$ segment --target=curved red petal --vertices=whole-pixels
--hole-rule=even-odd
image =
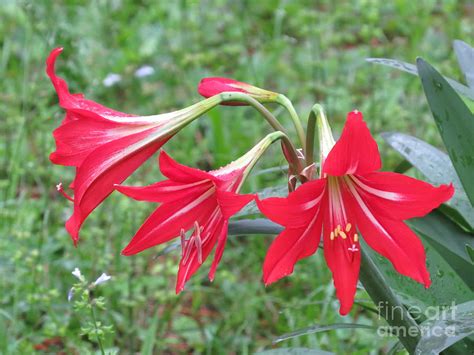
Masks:
[[[221,231],[218,235],[217,241],[217,245],[214,258],[209,272],[208,277],[211,282],[214,280],[216,271],[219,264],[221,260],[225,247],[227,239],[228,223],[228,221],[224,221]]]
[[[159,182],[146,186],[130,186],[118,185],[114,188],[120,192],[138,201],[159,202],[169,202],[186,198],[196,198],[212,186],[211,182],[204,180],[186,184],[168,180]]]
[[[150,144],[144,146],[141,142],[150,132],[140,132],[142,133],[124,137],[109,143],[98,148],[84,160],[82,164],[76,169],[76,177],[74,181],[74,212],[70,219],[66,222],[66,228],[73,238],[73,240],[77,240],[80,227],[89,214],[115,189],[115,185],[121,183],[127,178],[153,154],[167,141],[166,140],[156,141]]]
[[[204,171],[197,169],[193,168],[180,164],[174,160],[163,150],[161,150],[159,158],[159,165],[161,173],[165,176],[171,180],[178,182],[186,183],[190,183],[202,180],[208,180],[213,181],[215,178],[210,174]]]
[[[431,283],[426,265],[426,256],[424,248],[419,238],[403,222],[387,218],[381,215],[375,215],[371,207],[358,192],[353,185],[349,184],[349,187],[353,196],[349,201],[352,210],[356,218],[357,226],[367,244],[377,252],[390,260],[395,269],[400,273],[413,279],[429,287]]]
[[[377,170],[381,168],[381,163],[380,156],[377,144],[371,135],[369,130],[363,119],[362,113],[356,111],[348,113],[346,123],[340,138],[336,143],[328,155],[324,163],[323,173],[334,176],[340,176],[348,174],[365,174]]]
[[[331,236],[330,224],[325,221],[324,230],[324,252],[325,258],[333,276],[334,284],[336,291],[336,295],[340,303],[340,314],[345,315],[350,312],[353,304],[356,291],[360,268],[361,255],[358,242],[357,247],[353,247],[349,238],[344,239],[340,237],[335,238],[331,241],[330,234]]]
[[[217,207],[216,201],[212,194],[203,194],[197,199],[193,196],[183,199],[177,199],[176,201],[164,203],[153,212],[145,221],[136,233],[128,245],[122,251],[122,255],[132,255],[154,246],[164,243],[180,235],[181,230],[188,231],[197,221],[200,226],[205,225],[210,216]]]
[[[351,177],[357,187],[358,191],[376,215],[382,215],[389,218],[400,220],[424,216],[451,198],[454,193],[454,189],[452,185],[443,185],[436,187],[428,183],[400,174],[389,172],[375,172],[360,176]]]
[[[79,166],[90,153],[100,146],[129,134],[129,130],[116,122],[88,118],[84,116],[80,119],[67,122],[59,126],[53,133],[56,143],[56,151],[50,154],[50,159],[54,164],[72,166]]]
[[[218,203],[224,218],[229,219],[230,218],[239,211],[246,205],[255,198],[255,194],[237,194],[233,192],[225,191],[221,190],[217,190],[216,195]]]
[[[274,197],[260,200],[257,195],[256,203],[261,212],[268,218],[275,222],[284,226],[296,228],[306,226],[314,215],[314,211],[322,201],[326,185],[326,179],[319,179],[305,183],[292,192],[285,198]]]
[[[278,235],[271,245],[266,255],[263,267],[263,280],[266,286],[292,273],[296,262],[315,253],[318,247],[320,241],[322,224],[322,216],[318,210],[315,211],[311,220],[307,226],[299,228],[286,228],[283,232]]]
[[[128,114],[111,109],[95,102],[84,98],[83,94],[70,94],[67,83],[61,78],[56,75],[55,70],[55,63],[58,56],[63,50],[63,48],[54,48],[51,52],[46,61],[46,72],[50,79],[58,95],[60,106],[67,110],[72,109],[81,109],[93,112],[99,115],[105,115],[125,117],[129,117],[134,115]],[[75,119],[74,116],[68,117],[66,121]]]

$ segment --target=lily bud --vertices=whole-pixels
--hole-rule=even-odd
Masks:
[[[269,102],[276,102],[279,94],[274,92],[259,88],[246,83],[227,78],[219,77],[209,77],[201,80],[198,87],[199,94],[206,98],[225,92],[239,92],[247,94],[262,103]],[[247,105],[246,103],[238,102],[226,102],[222,105],[231,105],[236,106],[243,105]]]

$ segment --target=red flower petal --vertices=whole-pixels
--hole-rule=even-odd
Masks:
[[[321,235],[322,219],[319,210],[314,211],[313,217],[307,226],[299,228],[286,228],[283,232],[278,235],[271,245],[266,255],[263,267],[263,279],[266,286],[292,273],[296,262],[315,253],[319,244]]]
[[[79,166],[90,153],[102,145],[131,134],[134,131],[120,123],[89,117],[85,114],[79,119],[70,121],[62,124],[52,133],[56,141],[56,151],[50,154],[50,159],[54,164],[70,166]]]
[[[442,185],[438,187],[433,186],[425,182],[400,174],[389,172],[375,172],[360,176],[350,177],[356,185],[359,192],[363,198],[370,206],[375,215],[382,215],[393,219],[402,220],[417,217],[422,217],[451,198],[454,192],[453,185]]]
[[[83,94],[72,94],[69,92],[67,83],[55,74],[55,62],[60,53],[63,51],[63,48],[54,48],[51,52],[46,61],[46,72],[56,90],[59,100],[60,106],[67,110],[80,109],[95,113],[99,115],[106,115],[124,117],[134,116],[132,115],[120,112],[101,105],[93,101],[88,100],[84,98]],[[79,113],[72,112],[72,115],[67,115],[65,122],[76,119],[75,115]]]
[[[334,176],[340,176],[348,174],[365,174],[377,170],[381,168],[381,162],[377,144],[371,135],[369,130],[363,119],[362,113],[353,111],[348,114],[346,123],[341,136],[332,149],[324,162],[323,173]]]
[[[165,176],[171,180],[178,182],[186,183],[190,183],[202,180],[208,180],[213,181],[214,177],[210,174],[201,170],[193,168],[180,164],[171,158],[165,151],[161,151],[159,158],[159,164],[161,173]]]
[[[228,225],[228,221],[225,221],[222,227],[221,231],[218,235],[217,241],[217,245],[214,258],[209,272],[208,277],[211,282],[213,281],[215,277],[215,273],[222,257],[225,247],[227,239]]]
[[[138,201],[159,202],[169,202],[181,199],[182,198],[198,198],[204,191],[209,189],[213,183],[207,180],[202,180],[197,182],[186,184],[181,183],[169,180],[159,182],[146,186],[131,186],[117,185],[116,189],[120,192]]]
[[[172,202],[164,203],[151,214],[136,233],[129,244],[122,251],[122,255],[132,255],[140,252],[146,249],[166,242],[180,235],[181,229],[185,230],[189,230],[193,225],[197,221],[200,226],[204,226],[211,215],[215,211],[217,204],[211,189],[197,198],[191,195],[187,198],[181,198]]]
[[[365,241],[377,252],[390,260],[394,267],[398,272],[411,278],[429,287],[430,283],[429,273],[426,267],[426,255],[422,244],[420,240],[403,222],[394,220],[378,215],[374,214],[371,208],[353,186],[349,186],[354,198],[348,199],[352,210],[356,217],[357,226]]]
[[[255,198],[255,194],[237,194],[233,192],[225,191],[221,190],[217,190],[216,195],[218,203],[224,218],[229,219],[230,218],[239,211],[246,205]]]
[[[87,217],[114,189],[116,184],[120,184],[129,176],[167,141],[158,141],[148,145],[143,146],[141,142],[148,134],[148,132],[142,132],[135,135],[125,137],[98,148],[94,152],[94,154],[90,154],[77,169],[74,184],[75,193],[74,200],[74,212],[70,219],[66,222],[66,228],[71,235],[74,241],[77,242],[79,230],[83,222]]]
[[[360,267],[361,254],[357,243],[357,251],[349,251],[352,246],[349,238],[343,239],[342,237],[338,237],[333,240],[330,239],[331,232],[330,227],[331,225],[328,220],[328,212],[327,210],[324,225],[324,253],[326,261],[332,273],[337,297],[340,303],[340,315],[346,315],[351,309],[353,304],[356,291]]]
[[[287,198],[269,198],[262,200],[256,199],[257,204],[261,212],[268,218],[275,222],[284,226],[296,228],[308,225],[314,216],[314,211],[321,202],[326,184],[326,179],[318,179],[306,183],[300,186],[294,191],[289,194]]]

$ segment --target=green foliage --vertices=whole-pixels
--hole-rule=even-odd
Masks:
[[[411,58],[426,52],[441,71],[451,77],[459,77],[450,48],[451,38],[474,38],[468,1],[417,2],[413,1],[287,1],[125,1],[46,1],[6,0],[0,7],[0,213],[0,354],[32,354],[34,346],[59,336],[60,341],[48,350],[90,354],[98,350],[96,336],[104,333],[104,348],[127,353],[247,353],[272,347],[274,337],[315,324],[359,323],[372,324],[377,316],[360,306],[344,319],[338,316],[331,278],[321,253],[298,264],[295,276],[265,289],[260,282],[261,265],[270,238],[232,237],[213,285],[206,280],[204,271],[198,273],[182,296],[173,294],[178,254],[172,253],[157,257],[162,249],[151,250],[131,258],[122,257],[119,252],[154,206],[135,202],[115,194],[89,218],[84,227],[83,238],[76,250],[63,227],[72,206],[55,192],[55,186],[61,179],[66,187],[73,175],[72,169],[51,165],[47,156],[55,149],[51,132],[64,116],[44,72],[44,59],[54,46],[66,47],[58,63],[58,73],[67,79],[73,92],[84,92],[87,97],[124,112],[151,114],[183,107],[200,99],[194,90],[200,78],[209,75],[226,75],[299,98],[295,108],[304,117],[316,100],[324,105],[336,131],[340,127],[347,112],[356,107],[363,112],[373,132],[404,131],[440,147],[441,141],[424,101],[418,80],[412,77],[375,69],[363,61],[365,57],[388,57]],[[175,159],[202,168],[214,168],[242,154],[268,131],[251,109],[221,107],[191,125],[165,147]],[[310,334],[282,342],[283,347],[322,349],[338,353],[365,353],[388,349],[388,338],[379,338],[366,330],[342,329],[334,331]],[[74,280],[70,273],[77,266],[88,276],[105,271],[115,276],[105,287],[95,289],[93,298],[83,290],[75,295],[81,307],[74,309],[65,297]],[[246,183],[246,189],[255,191],[284,181],[285,173],[279,169],[254,177]],[[129,184],[147,184],[160,179],[154,158],[131,177]],[[284,164],[276,147],[259,167],[263,170]],[[107,309],[96,313],[96,321],[90,320],[90,301],[103,298],[107,299]],[[400,161],[398,154],[383,148],[385,169],[393,169]],[[145,79],[134,76],[135,71],[146,64],[156,71]],[[109,88],[102,84],[109,73],[121,74],[122,80]],[[271,108],[291,132],[290,120],[281,108]],[[369,297],[362,288],[357,299],[363,301]],[[112,335],[104,325],[114,325]]]

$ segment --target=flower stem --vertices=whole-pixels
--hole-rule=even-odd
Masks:
[[[248,164],[245,169],[242,180],[240,182],[237,191],[238,191],[244,182],[246,178],[254,166],[270,145],[280,138],[283,141],[289,139],[284,133],[280,131],[276,131],[269,134],[265,137],[256,145],[249,151],[243,156],[237,160],[232,164],[237,164],[241,161]]]
[[[290,165],[290,169],[293,169],[292,173],[296,175],[302,170],[302,166],[300,161],[295,147],[291,141],[289,140],[285,129],[272,114],[268,109],[267,109],[259,102],[257,100],[246,94],[238,92],[224,92],[219,94],[222,102],[237,101],[244,102],[254,107],[267,121],[272,127],[276,131],[282,131],[285,135],[282,141],[286,149],[287,154],[284,154]]]
[[[420,339],[418,325],[404,306],[393,292],[382,274],[367,252],[363,250],[366,245],[361,248],[362,258],[360,273],[360,279],[365,289],[373,301],[378,307],[379,316],[383,316],[392,328],[404,330],[398,333],[399,341],[403,344],[410,354],[414,353],[417,345]]]
[[[300,119],[291,101],[283,94],[279,94],[276,99],[276,102],[286,108],[289,113],[292,120],[300,142],[303,152],[306,152],[306,142],[305,133]]]
[[[103,346],[98,330],[97,323],[94,310],[94,307],[91,303],[91,315],[94,325],[96,333],[96,335],[99,347],[102,355],[105,355],[105,352]]]

